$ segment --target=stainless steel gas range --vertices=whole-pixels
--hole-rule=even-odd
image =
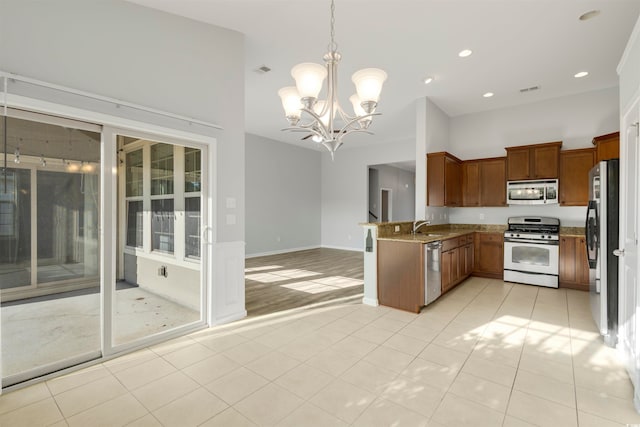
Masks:
[[[540,217],[510,217],[508,221],[508,229],[504,234],[504,281],[558,288],[559,260],[559,234],[560,222],[558,218]]]

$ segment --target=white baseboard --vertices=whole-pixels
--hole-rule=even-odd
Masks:
[[[243,311],[236,313],[234,313],[225,317],[217,318],[216,317],[215,321],[217,323],[209,325],[211,327],[225,324],[233,322],[247,317],[247,312],[248,311],[244,310]]]
[[[244,258],[252,258],[266,256],[274,255],[293,252],[301,251],[320,248],[319,244],[313,246],[299,247],[263,252],[250,254],[246,254]]]
[[[361,302],[365,305],[376,307],[379,306],[378,300],[376,299],[364,297]]]

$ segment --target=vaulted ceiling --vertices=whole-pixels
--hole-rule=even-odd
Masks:
[[[415,137],[415,99],[427,96],[451,117],[502,108],[616,86],[618,82],[616,68],[640,11],[640,0],[630,0],[336,0],[336,41],[343,58],[339,67],[339,91],[341,104],[350,110],[348,98],[355,91],[350,79],[354,71],[368,67],[383,68],[388,74],[378,109],[383,115],[376,118],[372,126],[375,137],[356,135],[345,146],[357,146],[364,142],[390,142]],[[246,36],[245,87],[247,132],[303,146],[316,145],[309,141],[300,141],[301,134],[280,132],[286,125],[277,90],[293,83],[290,73],[291,66],[301,62],[321,62],[329,41],[329,0],[129,0],[135,3],[241,32]],[[601,12],[591,19],[579,20],[580,15],[593,10]],[[457,54],[464,49],[473,50],[472,56],[461,58]],[[580,71],[588,71],[589,75],[580,79],[573,76]],[[255,70],[265,65],[272,70],[264,74]],[[427,75],[435,80],[426,86],[423,81]],[[487,92],[495,93],[492,98],[482,97]],[[533,87],[538,90],[521,91]]]

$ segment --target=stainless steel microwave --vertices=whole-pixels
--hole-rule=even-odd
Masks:
[[[507,182],[507,204],[512,205],[525,205],[548,204],[558,204],[558,179],[551,180],[538,180],[516,181],[511,181]]]

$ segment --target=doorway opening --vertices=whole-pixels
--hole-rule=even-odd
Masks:
[[[392,189],[380,188],[380,222],[387,222],[391,221],[393,208],[392,205]]]
[[[415,218],[415,161],[407,161],[388,164],[372,165],[368,167],[368,222],[411,221]]]

